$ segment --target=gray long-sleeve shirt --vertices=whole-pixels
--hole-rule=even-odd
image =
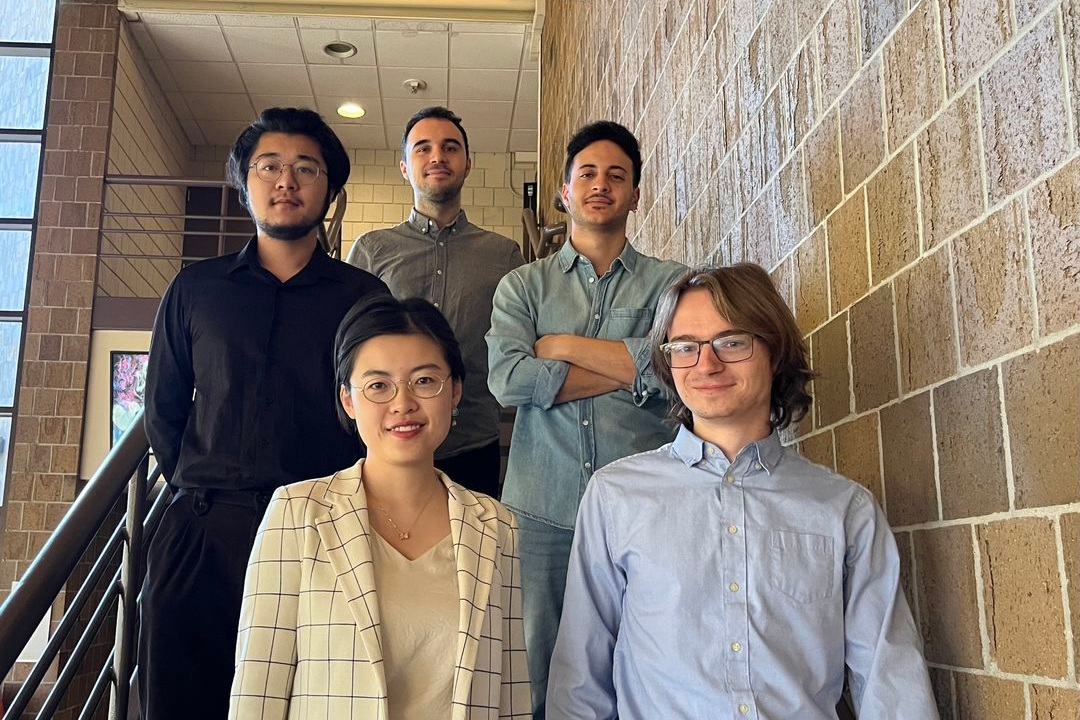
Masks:
[[[421,297],[431,302],[444,313],[460,345],[466,369],[466,375],[457,423],[435,455],[439,460],[496,442],[499,435],[499,406],[487,387],[488,361],[484,337],[490,325],[493,293],[502,277],[525,262],[515,241],[470,223],[462,210],[454,222],[442,228],[414,209],[406,221],[394,227],[372,231],[360,236],[350,251],[347,262],[379,277],[397,298]]]

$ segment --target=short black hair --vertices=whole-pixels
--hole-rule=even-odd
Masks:
[[[441,348],[453,380],[464,381],[466,371],[459,344],[446,318],[432,303],[421,298],[398,299],[382,293],[367,296],[356,302],[343,318],[335,335],[333,353],[337,386],[349,388],[357,349],[368,340],[385,335],[423,335],[433,340]],[[355,421],[349,418],[339,400],[336,407],[339,420],[348,432],[355,432]]]
[[[273,107],[264,109],[252,123],[242,131],[231,149],[226,165],[226,176],[228,183],[240,193],[241,202],[247,207],[248,203],[246,183],[251,156],[260,138],[264,133],[271,132],[308,136],[318,144],[325,163],[329,190],[327,201],[327,207],[345,184],[350,174],[351,166],[348,153],[338,137],[317,112],[306,109]]]
[[[418,111],[408,120],[401,138],[401,145],[402,157],[405,158],[408,138],[409,134],[415,125],[422,120],[430,118],[442,119],[450,122],[458,129],[462,136],[466,156],[469,152],[469,143],[467,134],[462,124],[461,118],[448,108],[441,106],[429,106]]]
[[[577,130],[568,142],[564,170],[564,182],[569,182],[575,158],[580,152],[593,143],[606,140],[614,143],[629,157],[632,163],[633,187],[639,187],[642,162],[639,144],[632,132],[622,125],[613,121],[601,120],[586,125]]]

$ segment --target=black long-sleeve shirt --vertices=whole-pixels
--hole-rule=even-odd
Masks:
[[[362,449],[356,434],[346,432],[335,416],[338,399],[332,354],[333,338],[341,318],[358,299],[373,292],[388,293],[387,286],[373,275],[333,259],[317,246],[309,263],[285,283],[259,265],[255,237],[239,252],[200,262],[182,269],[166,291],[156,318],[149,359],[146,394],[146,429],[153,449],[171,485],[182,488],[208,488],[228,490],[267,490],[297,480],[324,476],[354,463]]]

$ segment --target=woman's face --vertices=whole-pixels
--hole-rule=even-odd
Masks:
[[[349,388],[340,387],[340,399],[347,414],[355,420],[359,434],[368,449],[368,458],[390,463],[407,465],[422,464],[433,465],[433,453],[445,439],[451,426],[453,408],[458,404],[461,394],[461,382],[450,378],[450,370],[440,346],[425,334],[382,335],[364,342],[355,351]],[[432,397],[418,397],[416,393],[431,394],[441,383],[442,391]],[[389,398],[385,403],[370,400]]]

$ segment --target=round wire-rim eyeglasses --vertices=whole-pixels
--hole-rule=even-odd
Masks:
[[[272,183],[276,182],[284,171],[285,167],[291,167],[293,177],[299,185],[312,185],[324,171],[317,163],[311,160],[298,160],[291,163],[286,163],[274,158],[261,158],[248,165],[249,169],[254,169],[257,177],[265,182]]]
[[[366,399],[377,404],[389,403],[397,396],[400,386],[404,385],[414,397],[422,399],[431,399],[441,394],[446,384],[446,379],[430,375],[422,375],[406,381],[395,381],[389,378],[378,378],[370,380],[359,389]]]
[[[667,342],[660,345],[660,349],[668,366],[675,369],[683,369],[693,367],[699,362],[702,345],[709,345],[717,359],[726,364],[738,363],[750,359],[753,355],[754,341],[755,335],[747,332],[728,332],[707,340],[695,340],[687,339]]]

